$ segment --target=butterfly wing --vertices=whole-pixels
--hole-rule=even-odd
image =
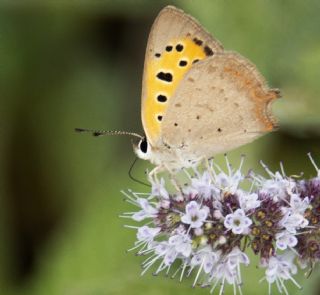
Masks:
[[[196,20],[179,9],[172,6],[167,6],[158,15],[153,25],[149,36],[145,59],[142,90],[142,106],[141,113],[143,126],[148,140],[151,145],[156,145],[159,139],[162,121],[167,108],[173,94],[187,71],[196,63],[223,50],[222,45],[207,32],[202,27]]]
[[[271,102],[279,96],[279,91],[269,88],[266,83],[253,64],[238,54],[230,52],[225,52],[213,56],[202,61],[195,65],[187,72],[170,101],[169,107],[162,122],[161,137],[165,144],[185,151],[186,155],[193,157],[209,157],[218,153],[227,151],[249,142],[265,133],[273,130],[276,126],[276,122],[270,111]]]

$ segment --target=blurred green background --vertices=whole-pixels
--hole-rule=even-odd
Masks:
[[[207,289],[191,289],[191,280],[180,283],[161,276],[153,278],[150,273],[140,278],[140,258],[125,252],[135,241],[135,232],[122,228],[126,221],[117,217],[120,213],[133,209],[124,202],[120,190],[130,188],[143,192],[149,189],[131,181],[127,172],[134,157],[129,138],[117,137],[94,138],[73,133],[74,127],[136,131],[142,133],[140,118],[140,96],[144,54],[148,33],[153,20],[161,8],[168,4],[174,4],[195,17],[228,49],[236,50],[254,62],[272,86],[282,89],[283,98],[274,104],[274,111],[280,120],[281,129],[229,154],[235,165],[243,152],[247,155],[245,169],[252,168],[261,172],[258,161],[262,160],[273,169],[278,169],[279,161],[283,161],[288,175],[304,171],[307,178],[315,173],[305,154],[311,151],[320,166],[320,2],[316,0],[210,0],[152,1],[148,0],[102,1],[4,1],[0,3],[0,248],[0,294],[110,294],[114,295],[209,294]],[[257,282],[264,275],[254,264],[243,270],[244,294],[267,294],[267,284]],[[319,273],[315,270],[307,281],[301,274],[298,279],[304,288],[302,292],[290,287],[290,294],[320,294]],[[135,168],[134,175],[142,180],[148,163],[140,161]]]

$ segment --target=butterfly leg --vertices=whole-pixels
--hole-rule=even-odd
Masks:
[[[172,174],[171,177],[171,179],[170,179],[173,186],[176,190],[176,191],[181,193],[182,195],[183,191],[181,185],[180,185],[178,180],[176,176],[176,174]]]
[[[176,191],[181,192],[179,193],[183,193],[181,185],[179,185],[179,182],[177,176],[177,171],[175,170],[173,170],[168,167],[164,164],[165,170],[169,172],[169,178],[172,184]]]
[[[214,157],[206,158],[208,157],[202,157],[197,161],[195,166],[193,168],[197,175],[197,173],[199,173],[198,167],[202,167],[203,171],[204,173],[204,171],[208,173],[212,181],[214,181],[216,178],[215,171],[213,167],[214,166],[213,161]]]
[[[216,178],[214,176],[213,167],[212,163],[213,157],[210,158],[208,159],[209,158],[205,158],[203,159],[206,170],[210,174],[211,178],[212,179]]]
[[[157,174],[158,174],[166,169],[161,165],[162,166],[157,166],[151,170],[148,174],[149,181],[150,179],[151,181],[152,182],[159,182],[159,178],[158,180]]]
[[[168,167],[167,165],[164,164],[157,166],[151,170],[149,174],[148,173],[149,177],[154,177],[157,181],[157,174],[162,173],[160,172],[165,172],[165,171],[169,172],[170,175],[172,175],[176,174],[176,172]]]
[[[173,186],[177,191],[182,192],[182,189],[180,185],[179,187],[178,180],[175,175],[177,173],[165,165],[159,165],[161,166],[156,166],[148,175],[149,179],[151,183],[155,182],[158,183],[159,181],[158,177],[156,176],[160,173],[166,171],[169,173],[169,178]]]

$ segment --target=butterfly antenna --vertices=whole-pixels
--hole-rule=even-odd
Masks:
[[[96,137],[100,136],[115,135],[127,135],[137,137],[141,139],[143,139],[143,136],[133,132],[122,131],[118,131],[100,130],[96,130],[80,128],[75,128],[75,131],[81,133],[90,133],[94,136]]]
[[[131,179],[136,182],[143,185],[150,187],[151,187],[151,185],[133,177],[132,172],[133,168],[136,163],[138,159],[138,157],[135,157],[135,158],[129,169],[128,174],[130,178]]]
[[[138,134],[133,132],[121,131],[116,131],[100,130],[96,130],[80,128],[75,128],[75,131],[79,133],[90,133],[94,136],[96,137],[100,136],[113,135],[127,135],[137,137],[141,139],[145,138],[144,137]],[[135,178],[132,174],[132,171],[134,166],[138,159],[138,157],[137,156],[131,165],[128,172],[129,178],[138,183],[146,186],[150,187],[152,186],[148,184]]]

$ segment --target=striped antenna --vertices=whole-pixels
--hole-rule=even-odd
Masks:
[[[81,133],[85,133],[83,132],[90,133],[94,136],[98,137],[99,136],[116,135],[127,135],[137,137],[141,139],[145,138],[144,137],[138,134],[133,132],[122,131],[118,131],[100,130],[95,130],[80,128],[75,128],[75,131]]]

